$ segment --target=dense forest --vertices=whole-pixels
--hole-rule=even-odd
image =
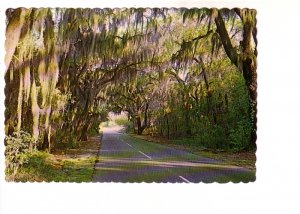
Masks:
[[[100,123],[106,120],[109,112],[126,112],[134,132],[139,135],[148,133],[170,139],[197,137],[200,143],[210,148],[239,151],[244,150],[256,150],[256,132],[257,95],[256,70],[257,44],[256,11],[249,9],[215,9],[199,8],[185,9],[166,8],[80,9],[52,8],[18,8],[6,10],[7,20],[6,36],[5,107],[5,127],[7,155],[17,147],[30,150],[46,150],[50,152],[56,148],[72,145],[79,141],[86,140],[88,136],[97,131]]]

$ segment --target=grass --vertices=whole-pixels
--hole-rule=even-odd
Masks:
[[[63,158],[61,159],[54,155],[47,155],[45,159],[45,153],[37,152],[30,157],[28,164],[21,168],[19,172],[15,178],[15,181],[28,182],[26,181],[35,182],[33,181],[42,182],[42,181],[49,182],[53,181],[58,182],[90,182],[92,178],[93,170],[95,159],[90,157],[88,158],[80,158],[76,159],[70,158]]]
[[[17,174],[13,179],[11,175],[6,175],[6,181],[27,182],[43,182],[41,181],[49,182],[53,181],[58,182],[91,182],[93,177],[94,169],[95,162],[99,160],[97,155],[99,147],[99,139],[94,138],[84,142],[80,142],[76,148],[72,149],[55,151],[55,153],[51,154],[44,152],[37,151],[29,155],[29,159],[27,163],[21,168],[19,170]]]

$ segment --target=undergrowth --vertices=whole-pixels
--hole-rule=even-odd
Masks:
[[[11,173],[7,173],[6,177],[8,181],[15,180],[13,181],[27,182],[25,181],[35,182],[33,181],[42,182],[42,181],[49,182],[53,181],[58,182],[90,182],[92,178],[94,164],[97,159],[96,157],[74,158],[70,158],[63,156],[57,156],[44,152],[37,151],[27,155],[28,160],[19,170],[17,174],[13,178]]]

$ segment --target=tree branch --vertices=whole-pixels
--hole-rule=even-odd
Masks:
[[[220,36],[221,41],[223,45],[225,52],[232,62],[234,64],[238,67],[239,67],[238,62],[238,56],[236,51],[233,47],[225,25],[224,21],[220,12],[220,10],[214,9],[217,10],[217,16],[215,17],[215,21],[217,28],[217,32]]]
[[[206,37],[210,35],[213,31],[214,30],[211,30],[207,31],[208,32],[204,35],[200,35],[192,39],[191,41],[195,41]]]
[[[172,70],[167,70],[166,73],[170,74],[174,77],[175,77],[178,82],[181,83],[185,84],[185,82],[179,77],[177,73],[170,71]]]

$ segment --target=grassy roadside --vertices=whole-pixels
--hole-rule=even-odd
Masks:
[[[255,165],[256,159],[255,152],[250,151],[248,152],[235,152],[217,151],[213,151],[206,148],[193,145],[186,143],[186,139],[174,140],[168,140],[163,138],[147,135],[140,135],[130,134],[130,136],[152,142],[168,146],[173,148],[178,149],[184,150],[192,153],[198,155],[205,157],[210,158],[224,162],[225,164],[243,167],[247,168],[251,170],[255,170],[256,169]]]
[[[98,159],[99,141],[99,137],[94,137],[87,140],[89,141],[79,142],[78,147],[71,149],[61,150],[55,151],[52,155],[45,152],[35,152],[30,154],[28,162],[19,169],[14,179],[13,179],[11,175],[6,175],[6,180],[8,181],[25,182],[29,181],[30,182],[49,182],[53,181],[58,182],[91,182],[94,170],[95,163]]]

